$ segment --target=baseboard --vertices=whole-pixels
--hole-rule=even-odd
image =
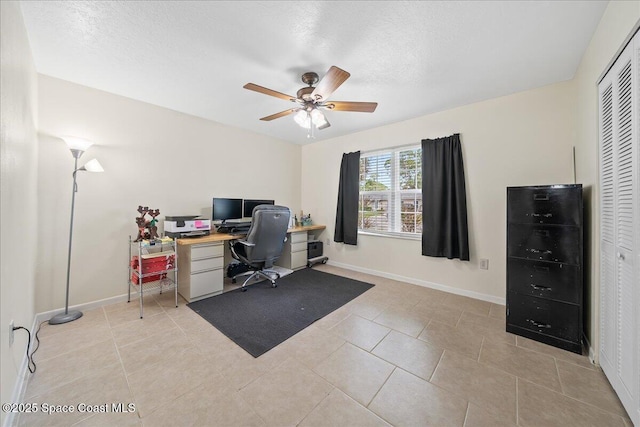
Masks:
[[[117,296],[103,299],[87,303],[80,304],[69,307],[69,310],[85,311],[120,302],[127,301],[128,297],[127,294]],[[43,321],[48,320],[57,314],[63,313],[66,310],[63,308],[56,309],[36,314],[36,321],[38,324]],[[149,292],[150,295],[153,292]]]
[[[327,264],[337,267],[381,277],[405,282],[425,287],[443,291],[455,294],[485,301],[501,305],[505,305],[507,299],[472,291],[456,288],[449,286],[432,282],[399,275],[391,273],[346,264],[329,260]]]

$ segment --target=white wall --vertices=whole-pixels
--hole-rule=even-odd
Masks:
[[[74,226],[70,306],[127,293],[128,236],[137,234],[135,220],[138,205],[161,209],[161,219],[166,215],[210,214],[212,197],[267,198],[297,210],[300,205],[300,146],[68,82],[39,75],[40,146],[38,188],[39,207],[38,276],[36,311],[41,312],[62,307],[64,303],[65,280],[72,182],[73,157],[59,136],[69,134],[93,140],[96,144],[80,158],[80,165],[96,157],[106,170],[102,174],[79,173]]]
[[[588,187],[588,197],[586,209],[589,228],[587,235],[587,298],[588,329],[587,334],[596,355],[598,354],[599,316],[599,262],[599,192],[597,183],[598,179],[598,142],[597,81],[613,58],[625,39],[640,19],[640,1],[610,1],[587,49],[584,54],[576,74],[575,80],[578,95],[577,112],[577,146],[576,151],[578,180]]]
[[[427,282],[448,286],[464,293],[494,301],[504,301],[506,277],[506,186],[573,183],[572,147],[575,143],[575,91],[571,81],[549,86],[441,112],[351,135],[307,145],[302,148],[302,208],[318,222],[329,225],[326,235],[332,241],[324,252],[334,262],[405,277],[416,283]],[[418,142],[422,139],[446,136],[454,133],[461,133],[465,165],[471,261],[466,262],[421,256],[421,241],[360,235],[357,247],[334,243],[333,239],[339,172],[342,152],[363,151]],[[479,258],[489,258],[489,270],[479,270]]]
[[[14,344],[10,349],[8,333],[10,320],[14,320],[16,326],[31,328],[34,317],[34,296],[37,240],[38,205],[36,197],[37,181],[37,81],[34,65],[19,3],[2,1],[0,5],[1,24],[0,29],[0,184],[1,247],[0,270],[0,336],[1,386],[0,399],[3,403],[12,401],[12,394],[24,356],[28,338],[24,331],[16,331]],[[7,415],[3,410],[1,418],[3,424]]]

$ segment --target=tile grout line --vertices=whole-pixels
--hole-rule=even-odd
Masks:
[[[566,395],[562,382],[557,361],[557,360],[554,356],[554,364],[556,369],[557,377],[558,375],[558,380],[560,385],[561,393],[566,396]]]
[[[520,380],[526,381],[532,384],[532,385],[540,387],[550,391],[561,395],[561,396],[571,400],[578,403],[585,405],[589,407],[613,416],[618,416],[616,417],[624,418],[618,414],[609,411],[601,408],[592,404],[588,402],[583,401],[574,397],[560,393],[547,387],[521,377],[516,377]]]
[[[482,352],[484,344],[486,338],[483,335],[482,339],[480,349],[478,353],[478,356],[476,361],[481,364],[480,359]]]
[[[593,371],[599,371],[600,367],[590,362],[588,367],[575,362],[572,360],[565,359],[556,357],[542,351],[537,350],[528,348],[518,344],[519,340],[523,337],[516,336],[516,347],[543,355],[545,356],[552,357],[562,362],[571,364],[575,366]],[[587,357],[587,361],[589,357],[580,354],[580,357]],[[554,349],[560,349],[555,347],[549,346]],[[569,351],[561,349],[559,350],[565,351]],[[539,343],[542,344],[547,345],[549,344]]]
[[[470,409],[471,402],[469,401],[467,401],[467,408],[465,414],[465,418],[464,418],[462,426],[465,427],[468,417]]]
[[[391,377],[396,370],[396,369],[400,369],[397,366],[393,365],[394,368],[387,377],[380,387],[366,405],[362,405],[367,409],[369,409],[369,405],[373,402],[382,389],[384,387]],[[379,416],[384,419],[381,415],[377,415]],[[344,393],[348,395],[347,393],[343,391]]]
[[[127,373],[121,356],[120,351],[116,342],[111,325],[109,324],[109,334],[111,335],[111,339],[116,351],[125,380],[127,384],[127,387],[129,391],[130,399],[132,399],[135,405],[135,396],[131,387]],[[136,414],[139,420],[142,420],[140,413],[138,408],[136,408]],[[109,322],[107,314],[103,307],[102,307],[105,317],[107,318],[107,322]]]
[[[427,381],[432,384],[431,381],[433,378],[444,356],[446,349],[443,349],[443,351],[432,373]]]
[[[520,378],[516,376],[516,425],[520,425],[519,408],[519,382]]]
[[[329,398],[329,397],[333,391],[337,389],[335,386],[327,381],[327,383],[331,384],[332,388],[333,387],[331,391],[322,399],[305,415],[304,415],[302,419],[294,425],[298,426],[305,421],[304,420],[308,418],[311,413],[318,407],[327,399]]]

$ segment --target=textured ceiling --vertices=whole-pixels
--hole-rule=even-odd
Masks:
[[[296,143],[307,144],[306,131],[295,124],[291,116],[264,123],[259,118],[295,106],[287,101],[242,89],[247,81],[292,95],[304,85],[299,78],[304,71],[316,71],[321,77],[332,64],[350,72],[352,76],[332,95],[331,100],[379,102],[375,113],[326,112],[332,127],[318,132],[315,140],[335,137],[479,101],[571,79],[604,11],[607,2],[591,1],[497,1],[453,2],[353,1],[273,2],[233,1],[223,2],[189,1],[21,1],[37,72]]]

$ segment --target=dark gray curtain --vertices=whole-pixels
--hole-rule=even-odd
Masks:
[[[357,246],[358,205],[359,193],[359,171],[360,151],[343,154],[340,172],[340,176],[337,205],[334,241]]]
[[[422,140],[422,170],[423,223],[422,246],[422,255],[436,257],[457,258],[468,261],[469,257],[465,178],[461,144],[459,134],[443,138]]]

